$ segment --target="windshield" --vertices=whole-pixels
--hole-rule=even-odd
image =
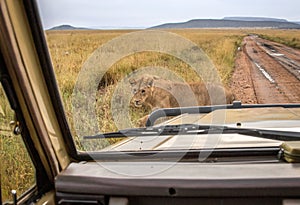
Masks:
[[[213,0],[209,1],[139,1],[135,0],[123,1],[56,1],[37,0],[47,42],[66,115],[78,151],[103,151],[126,150],[135,151],[148,150],[244,147],[256,147],[277,146],[281,144],[281,140],[254,138],[230,129],[229,133],[206,132],[205,136],[198,132],[188,136],[183,133],[166,133],[162,136],[149,138],[144,135],[145,130],[136,129],[133,135],[146,137],[135,139],[132,135],[125,137],[96,138],[91,139],[87,137],[120,130],[149,126],[176,125],[211,125],[227,127],[275,130],[295,132],[299,132],[300,106],[294,104],[300,103],[300,15],[298,10],[300,2],[296,0],[284,2],[277,0],[250,1],[246,2],[230,0],[226,1]]]

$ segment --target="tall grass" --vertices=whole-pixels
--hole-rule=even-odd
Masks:
[[[11,190],[16,189],[18,194],[23,193],[31,187],[35,182],[33,165],[23,143],[21,136],[17,136],[13,135],[11,129],[10,125],[10,121],[14,120],[14,114],[11,109],[7,101],[2,88],[0,84],[0,105],[1,109],[0,116],[0,151],[1,183],[1,187],[2,197],[3,201],[12,200],[11,194]]]
[[[268,40],[274,41],[279,43],[284,44],[293,48],[295,48],[300,49],[300,34],[299,30],[260,30],[256,33],[260,35],[259,36]]]
[[[218,71],[223,83],[228,84],[234,69],[234,64],[237,48],[241,46],[242,39],[248,32],[244,30],[238,30],[234,29],[230,30],[218,29],[191,29],[189,30],[179,30],[175,32],[189,39],[197,44],[201,48],[202,48],[209,57],[213,62]]]

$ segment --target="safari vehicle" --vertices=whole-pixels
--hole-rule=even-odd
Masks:
[[[59,93],[38,12],[36,2],[29,0],[18,1],[0,0],[0,43],[1,53],[0,57],[1,83],[16,117],[13,130],[15,134],[21,136],[35,168],[35,185],[23,193],[13,193],[13,204],[158,204],[276,204],[291,205],[300,203],[300,169],[299,165],[300,155],[300,104],[246,105],[236,102],[230,105],[223,105],[192,107],[158,109],[149,116],[146,127],[127,129],[115,132],[82,136],[84,142],[95,145],[101,140],[116,138],[122,139],[104,148],[85,151],[78,150],[74,139],[71,134]],[[160,124],[155,124],[156,119],[170,115],[174,118]],[[217,123],[211,124],[213,117],[220,116],[227,116]],[[88,129],[87,124],[81,129]]]

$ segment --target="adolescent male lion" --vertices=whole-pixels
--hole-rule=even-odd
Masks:
[[[200,106],[220,104],[230,104],[233,102],[234,98],[233,94],[228,90],[223,88],[222,86],[210,83],[192,83],[174,82],[160,78],[156,76],[149,75],[145,75],[137,79],[130,79],[131,88],[134,95],[132,101],[135,107],[149,106],[153,110],[160,108],[184,107],[191,106]],[[148,118],[146,116],[139,121],[144,121]]]

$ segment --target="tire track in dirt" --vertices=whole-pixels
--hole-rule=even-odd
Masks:
[[[257,38],[256,39],[257,43],[261,48],[265,50],[266,53],[277,61],[299,80],[300,80],[300,51],[287,46],[270,41],[265,39]]]
[[[300,88],[299,90],[300,82],[298,78],[292,73],[274,57],[267,53],[265,49],[261,45],[260,39],[256,36],[248,36],[244,38],[242,51],[237,54],[235,65],[235,69],[230,86],[237,100],[241,100],[244,104],[252,104],[259,103],[263,104],[274,103],[295,103],[300,102]],[[284,50],[292,55],[297,52],[290,48]],[[290,60],[290,56],[285,52],[284,56]],[[283,48],[287,46],[279,45]]]
[[[240,101],[245,104],[257,104],[257,100],[256,95],[254,88],[253,82],[251,76],[251,66],[252,68],[251,62],[248,57],[244,51],[245,50],[245,46],[243,46],[242,51],[241,51],[237,53],[237,57],[235,61],[235,70],[233,74],[231,82],[230,87],[235,96],[235,99]]]

